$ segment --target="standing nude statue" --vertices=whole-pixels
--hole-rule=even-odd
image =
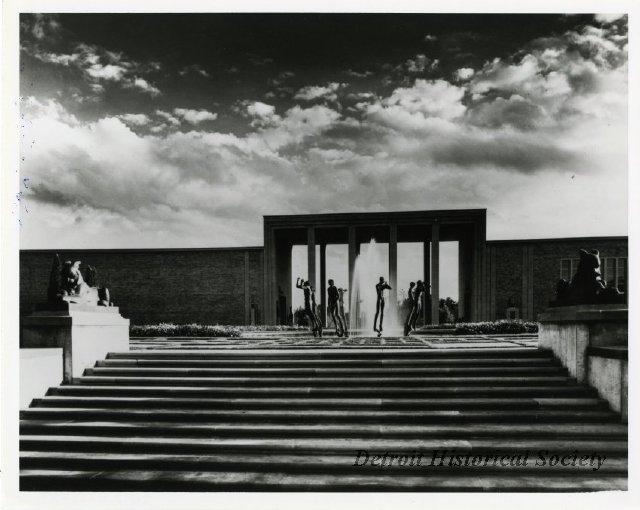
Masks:
[[[322,329],[315,312],[316,307],[315,296],[315,291],[308,281],[303,280],[302,278],[298,277],[296,283],[296,288],[302,289],[304,294],[304,309],[306,314],[310,321],[311,328],[314,336],[322,336]]]
[[[340,298],[338,289],[335,287],[333,279],[329,279],[328,282],[329,286],[327,290],[328,312],[333,321],[336,328],[336,334],[338,337],[342,337],[344,333],[345,329],[343,324],[339,315],[338,306],[339,298]]]
[[[426,289],[425,284],[420,280],[418,280],[414,292],[413,310],[412,315],[410,326],[410,330],[416,330],[416,323],[422,312],[422,305],[423,297],[425,293]]]
[[[414,312],[414,307],[415,299],[414,292],[415,282],[410,282],[410,283],[407,295],[409,302],[409,313],[407,316],[404,327],[404,335],[407,336],[411,329],[411,325]]]
[[[347,293],[347,289],[342,288],[338,288],[339,297],[338,302],[338,316],[340,320],[343,327],[344,335],[346,337],[350,336],[349,335],[345,313],[344,306],[344,294]]]
[[[381,337],[382,331],[382,326],[384,314],[385,301],[384,294],[384,290],[390,290],[392,289],[384,279],[382,276],[379,278],[379,282],[376,286],[377,299],[376,302],[376,312],[374,320],[374,331],[378,332],[378,337]],[[380,317],[379,324],[379,328],[377,327],[378,323],[378,317]]]
[[[309,284],[311,301],[311,306],[317,329],[318,336],[321,337],[323,336],[323,325],[320,319],[320,307],[317,305],[315,297],[315,288]]]

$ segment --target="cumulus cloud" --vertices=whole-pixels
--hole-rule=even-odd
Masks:
[[[52,14],[34,13],[36,14],[23,14],[21,17],[21,28],[24,32],[28,32],[38,41],[43,41],[49,39],[56,39],[59,35],[62,28],[56,15]]]
[[[470,117],[476,120],[494,118],[490,123],[494,124],[497,118],[488,112],[502,113],[506,116],[502,124],[524,125],[517,120],[517,112],[530,111],[532,123],[537,123],[545,116],[559,125],[574,117],[576,122],[611,115],[620,116],[627,101],[627,57],[626,42],[616,40],[617,28],[610,29],[587,26],[578,31],[570,31],[558,37],[533,41],[526,52],[513,61],[496,59],[488,63],[471,78],[468,87],[476,103],[470,106],[478,111]],[[486,99],[497,95],[504,98],[488,107]],[[528,106],[516,97],[527,99]]]
[[[89,76],[98,80],[116,81],[121,81],[127,70],[121,66],[108,64],[104,65],[97,63],[86,68],[86,71]]]
[[[175,108],[173,111],[176,116],[182,118],[187,122],[191,124],[198,124],[205,121],[211,121],[216,120],[218,115],[203,109],[201,110],[197,110],[181,108]]]
[[[136,88],[154,97],[161,94],[160,90],[156,87],[147,82],[144,78],[136,77],[126,85],[130,88]]]
[[[358,71],[350,69],[349,69],[345,71],[347,75],[358,78],[366,78],[371,76],[374,74],[373,72],[368,70],[362,71]]]
[[[513,95],[507,99],[498,97],[491,101],[479,104],[470,111],[468,117],[473,124],[492,128],[496,128],[504,126],[511,126],[520,130],[532,130],[540,127],[549,120],[545,110],[539,105],[533,103],[518,95]]]
[[[417,54],[414,59],[408,59],[405,63],[405,67],[408,72],[413,73],[422,73],[426,71],[436,69],[439,64],[439,59],[429,59],[426,55],[422,54]]]
[[[150,122],[150,118],[145,114],[140,114],[126,113],[128,114],[123,114],[116,116],[121,120],[127,124],[138,126],[144,126]]]
[[[333,125],[340,117],[339,113],[325,106],[320,105],[316,105],[310,108],[303,108],[299,106],[294,107],[285,112],[284,116],[273,126],[260,131],[260,135],[272,149],[276,151],[289,145],[299,143],[306,138],[318,135]]]
[[[325,86],[308,86],[304,87],[297,92],[294,97],[296,99],[307,101],[318,99],[325,99],[331,101],[337,101],[337,96],[336,92],[347,85],[343,83],[332,82],[334,83],[329,83]]]
[[[254,102],[247,102],[243,104],[245,111],[240,113],[242,113],[252,117],[251,126],[256,127],[264,127],[277,124],[281,121],[281,117],[275,113],[275,106],[258,101]]]
[[[269,204],[263,190],[274,177],[289,179],[290,164],[267,149],[251,151],[252,142],[229,135],[212,136],[196,132],[145,136],[134,133],[118,117],[104,118],[91,122],[68,124],[63,107],[54,101],[50,104],[30,102],[29,136],[39,141],[38,149],[30,152],[24,172],[29,174],[31,184],[29,197],[32,214],[38,213],[44,228],[60,229],[61,239],[69,240],[64,231],[69,228],[66,219],[72,224],[75,237],[82,231],[93,245],[104,246],[116,240],[101,238],[105,230],[115,231],[135,244],[143,231],[147,238],[157,236],[156,244],[164,245],[167,237],[182,236],[185,243],[202,244],[202,231],[237,244],[246,244],[248,236],[255,236],[255,229],[251,228],[255,216]],[[35,235],[26,218],[25,236]],[[230,220],[211,225],[211,216]],[[96,229],[92,221],[105,221]],[[52,210],[57,214],[39,215]],[[258,174],[252,175],[255,168],[261,169]]]
[[[203,68],[197,64],[187,66],[183,67],[179,72],[179,76],[185,76],[189,74],[196,74],[207,78],[211,75]]]
[[[470,68],[460,68],[454,72],[454,79],[458,81],[464,81],[468,80],[473,77],[475,73],[474,69]]]
[[[523,57],[520,62],[513,64],[508,64],[497,58],[483,68],[476,76],[470,88],[471,92],[478,94],[483,94],[496,89],[513,91],[528,84],[540,71],[537,58],[530,54]]]
[[[157,110],[156,109],[155,114],[166,120],[170,124],[174,126],[179,126],[181,123],[179,119],[175,117],[170,113],[162,110]]]
[[[260,117],[265,118],[273,117],[275,113],[275,106],[256,101],[252,103],[247,106],[247,112],[251,115]]]
[[[42,101],[32,96],[21,99],[21,114],[25,120],[30,121],[32,119],[45,118],[50,120],[65,123],[63,124],[74,126],[80,124],[75,115],[70,113],[56,100],[50,98]]]
[[[59,54],[46,52],[42,52],[37,54],[37,58],[43,62],[61,65],[68,66],[78,61],[80,54]]]
[[[466,109],[462,101],[465,92],[462,88],[443,80],[428,80],[417,79],[412,87],[397,88],[390,96],[379,102],[366,106],[366,112],[370,118],[396,128],[418,129],[422,127],[445,127],[442,121],[449,121],[463,115]]]
[[[626,14],[619,14],[611,13],[607,14],[603,13],[601,14],[596,14],[595,16],[595,20],[601,23],[607,24],[612,23],[616,21],[626,17]]]
[[[442,79],[428,81],[418,79],[411,88],[398,88],[387,98],[383,102],[385,106],[400,106],[413,113],[419,112],[431,116],[435,116],[447,119],[458,117],[466,110],[461,101],[465,90]]]
[[[123,230],[120,240],[130,238],[135,244],[141,225],[150,232],[162,232],[172,238],[180,235],[181,242],[201,244],[204,238],[195,231],[201,230],[233,244],[245,244],[260,231],[254,218],[276,202],[284,206],[287,202],[289,185],[302,184],[303,177],[295,172],[294,165],[277,151],[321,133],[337,121],[339,114],[319,105],[307,109],[298,107],[288,110],[277,125],[240,137],[229,134],[199,131],[181,132],[165,132],[157,126],[151,126],[151,135],[136,134],[126,124],[141,125],[148,119],[137,114],[123,114],[120,118],[106,117],[93,122],[78,122],[55,100],[45,103],[30,99],[24,104],[30,120],[29,136],[39,139],[48,133],[48,137],[29,158],[25,171],[31,178],[30,198],[34,211],[64,210],[69,216],[93,220],[109,218],[109,225],[119,224]],[[270,105],[253,104],[251,109],[257,115],[277,117]],[[207,226],[213,216],[236,224],[234,229],[223,225]],[[59,215],[49,216],[45,223],[63,228]],[[155,114],[169,122],[178,118],[159,110]],[[175,114],[187,119],[191,111],[179,109]],[[274,188],[268,195],[262,191],[267,188]],[[95,241],[95,234],[90,232],[87,237]]]
[[[582,162],[582,158],[570,151],[561,148],[546,139],[537,140],[514,135],[503,134],[493,137],[473,136],[470,132],[463,136],[441,140],[430,150],[429,154],[436,163],[451,165],[467,168],[479,167],[508,169],[526,173],[531,173],[542,169],[567,167],[577,162]]]
[[[578,235],[574,211],[593,216],[598,223],[616,233],[626,224],[627,86],[626,36],[619,23],[584,28],[528,44],[514,53],[472,68],[460,68],[445,79],[416,79],[392,88],[342,94],[351,106],[341,110],[330,102],[306,103],[341,93],[338,84],[300,88],[299,105],[290,101],[264,102],[253,98],[237,102],[234,111],[246,119],[237,134],[217,132],[214,124],[202,123],[217,115],[207,110],[165,107],[148,114],[120,113],[88,121],[71,114],[59,101],[49,98],[26,98],[22,103],[28,138],[39,140],[20,168],[30,178],[31,188],[26,195],[38,220],[23,219],[24,246],[36,247],[44,231],[64,245],[71,229],[93,246],[110,246],[117,231],[117,242],[140,246],[166,245],[168,239],[181,246],[260,244],[262,214],[316,213],[337,211],[410,210],[425,204],[424,208],[486,207],[503,230],[488,233],[492,237],[526,237],[532,235]],[[126,55],[94,54],[99,58],[83,66],[120,66],[126,70],[120,82],[137,77],[126,64]],[[60,57],[57,65],[75,66],[78,60]],[[105,77],[92,79],[96,86],[114,84]]]
[[[38,45],[26,43],[22,48],[26,53],[43,62],[50,64],[76,68],[83,74],[90,89],[97,94],[104,92],[106,83],[118,84],[124,88],[135,89],[155,97],[160,95],[160,90],[141,75],[155,72],[161,69],[160,63],[154,61],[143,64],[128,59],[121,53],[113,52],[95,45],[80,43],[73,45],[73,52],[63,53],[56,53],[42,50]]]
[[[276,87],[280,87],[286,82],[295,76],[295,73],[288,71],[279,72],[275,77],[270,79],[269,82],[272,85]]]

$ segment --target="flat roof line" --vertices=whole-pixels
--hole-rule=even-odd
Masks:
[[[603,241],[621,241],[623,240],[628,241],[628,236],[591,236],[589,237],[574,237],[552,238],[534,238],[526,239],[504,240],[487,240],[486,244],[508,244],[525,243],[548,242],[581,242],[594,241],[598,240]]]
[[[387,212],[383,211],[361,212],[356,211],[352,212],[326,213],[297,214],[275,215],[263,215],[263,218],[279,218],[292,218],[330,217],[347,216],[391,216],[400,215],[423,214],[435,214],[458,213],[478,214],[485,213],[486,215],[487,208],[482,208],[480,209],[447,209],[425,210],[417,210],[399,211]]]
[[[264,246],[249,246],[245,247],[199,247],[177,248],[72,248],[58,249],[54,248],[36,249],[20,249],[19,252],[55,252],[62,253],[83,251],[81,252],[168,252],[213,251],[253,251],[264,250]]]
[[[24,253],[51,252],[65,253],[82,251],[83,252],[180,252],[213,251],[259,251],[264,250],[264,246],[241,246],[239,247],[198,247],[176,248],[72,248],[58,249],[54,248],[34,249],[20,249],[19,251]],[[628,236],[591,236],[589,237],[538,238],[507,240],[487,240],[486,244],[518,244],[542,242],[581,242],[604,241],[628,241]]]

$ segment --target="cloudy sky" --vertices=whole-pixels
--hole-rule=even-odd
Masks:
[[[488,208],[488,239],[627,234],[627,18],[613,15],[383,15],[111,14],[21,15],[21,25],[21,248],[261,246],[263,215],[274,214],[467,208]]]

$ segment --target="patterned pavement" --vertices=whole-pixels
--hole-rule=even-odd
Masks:
[[[220,337],[216,338],[180,337],[167,338],[163,337],[130,338],[130,348],[134,350],[171,350],[240,349],[321,349],[338,348],[342,349],[357,348],[418,348],[431,349],[537,347],[538,343],[537,334],[456,336],[452,335],[433,336],[427,335],[413,335],[406,337],[357,337],[341,338],[334,336],[325,336],[321,338],[315,338],[307,333],[295,332],[251,332],[236,338]]]

